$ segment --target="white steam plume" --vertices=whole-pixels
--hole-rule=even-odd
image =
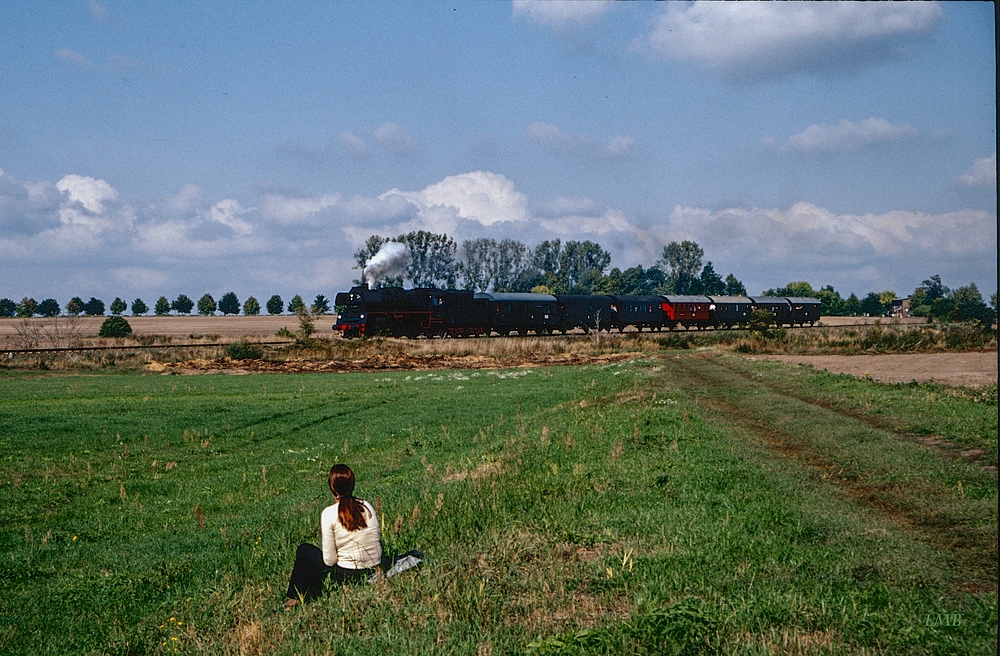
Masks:
[[[387,242],[380,249],[366,264],[363,275],[370,288],[374,288],[375,284],[379,280],[405,273],[406,266],[409,260],[408,251],[405,245],[397,242]]]

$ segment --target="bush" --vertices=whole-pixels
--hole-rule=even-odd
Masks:
[[[236,360],[259,359],[263,357],[263,348],[257,344],[250,344],[242,340],[228,344],[226,348],[226,353],[229,358]]]
[[[117,315],[110,316],[103,322],[99,332],[99,337],[115,338],[126,337],[132,333],[132,329],[129,323],[124,317]]]

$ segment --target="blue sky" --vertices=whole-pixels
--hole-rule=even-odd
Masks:
[[[303,2],[56,2],[15,0],[4,7],[0,30],[0,297],[132,299],[235,291],[240,298],[337,293],[356,276],[351,255],[368,235],[426,229],[457,238],[514,237],[533,245],[545,239],[592,239],[611,251],[613,266],[653,265],[667,242],[693,238],[723,275],[732,271],[754,293],[795,280],[834,286],[845,295],[890,289],[905,295],[934,273],[952,287],[976,282],[986,297],[997,289],[996,80],[993,3]]]

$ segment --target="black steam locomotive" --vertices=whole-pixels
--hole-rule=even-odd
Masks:
[[[820,317],[820,301],[814,298],[782,297],[621,295],[574,295],[530,293],[476,293],[466,290],[443,290],[431,288],[405,289],[394,287],[372,290],[364,285],[336,295],[335,304],[343,309],[334,328],[347,337],[376,336],[409,337],[451,337],[566,333],[578,329],[584,331],[623,331],[630,326],[640,331],[747,327],[754,308],[765,308],[771,312],[775,326],[813,325]]]

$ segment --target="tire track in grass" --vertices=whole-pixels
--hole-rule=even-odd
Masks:
[[[938,436],[925,435],[914,432],[903,432],[896,428],[891,417],[881,417],[856,409],[840,407],[834,402],[801,394],[793,387],[770,380],[755,378],[753,373],[741,368],[733,368],[732,372],[741,376],[753,384],[765,386],[773,392],[777,394],[794,398],[804,403],[819,407],[842,416],[863,422],[878,429],[892,433],[901,439],[921,444],[935,449],[954,458],[976,463],[983,469],[992,472],[995,476],[997,469],[997,462],[995,457],[990,461],[983,458],[986,454],[984,450],[970,444],[961,444],[945,440]]]
[[[666,361],[678,383],[686,388],[693,402],[705,409],[707,420],[727,424],[734,437],[768,449],[811,469],[815,475],[864,508],[871,509],[927,543],[946,551],[953,566],[957,592],[995,591],[997,587],[997,538],[995,482],[980,468],[961,461],[941,462],[937,455],[880,428],[760,384],[710,357],[678,357]]]

